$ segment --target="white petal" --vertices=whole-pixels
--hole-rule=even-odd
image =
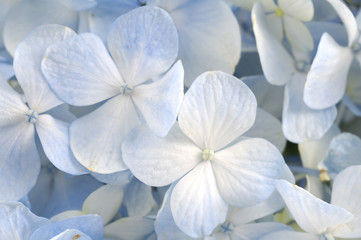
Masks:
[[[71,239],[88,240],[92,240],[89,236],[78,230],[72,229],[68,229],[63,232],[52,238],[49,240],[67,240]]]
[[[150,233],[154,231],[154,221],[150,219],[146,218],[137,218],[125,217],[127,218],[122,218],[105,226],[104,231],[104,237],[112,239],[133,240],[142,240],[146,239],[146,237],[150,235]]]
[[[123,156],[124,162],[138,179],[147,184],[153,186],[165,186],[177,180],[198,164],[202,159],[202,150],[197,147],[190,139],[185,136],[179,128],[178,124],[175,124],[166,137],[162,138],[157,137],[147,128],[145,126],[139,127],[132,131],[125,140],[122,146]]]
[[[291,240],[289,239],[296,240],[319,240],[320,238],[320,236],[308,233],[291,231],[281,231],[277,232],[271,233],[259,239],[260,240]]]
[[[284,32],[283,26],[282,19],[274,14],[267,14],[265,17],[267,23],[267,27],[272,34],[278,41],[282,42],[284,36]]]
[[[309,30],[308,29],[303,23],[296,19],[292,18],[288,16],[284,16],[284,20],[285,32],[287,38],[292,46],[293,47],[298,50],[303,52],[312,51],[314,48],[314,44],[312,36]]]
[[[271,84],[279,85],[283,85],[288,81],[295,71],[294,61],[289,54],[277,39],[273,36],[269,30],[262,5],[258,3],[256,3],[253,8],[252,13],[252,17],[253,27],[257,45],[258,50],[263,71],[266,78]]]
[[[122,202],[123,196],[123,191],[122,186],[112,185],[105,185],[98,189],[88,196],[83,205],[82,211],[88,214],[97,214],[101,216],[103,221],[103,225],[105,225],[112,220],[112,219],[117,213],[119,209]]]
[[[82,11],[87,10],[95,6],[96,6],[97,2],[96,0],[62,0],[61,3],[67,7],[74,11]]]
[[[302,21],[310,21],[313,17],[314,11],[313,4],[312,0],[278,0],[278,3],[280,7],[286,14],[291,16],[292,17]]]
[[[32,30],[41,25],[48,24],[58,24],[66,26],[76,30],[77,22],[77,13],[65,7],[58,1],[46,1],[34,0],[32,1],[21,1],[12,7],[7,16],[4,26],[3,35],[5,47],[11,55],[13,55],[17,46]]]
[[[243,134],[243,136],[250,137],[257,137],[262,138],[270,142],[278,148],[280,152],[284,152],[283,151],[286,145],[286,139],[282,132],[282,126],[280,121],[269,113],[260,108],[257,108],[257,110],[256,119],[254,124],[247,132]]]
[[[194,79],[202,73],[211,70],[220,70],[232,74],[239,60],[241,51],[241,41],[239,27],[237,21],[228,5],[221,1],[216,0],[200,1],[182,0],[178,1],[158,0],[149,0],[147,4],[165,9],[171,16],[177,28],[179,36],[179,51],[178,58],[182,60],[185,70],[185,85],[190,86]]]
[[[355,216],[352,221],[345,224],[345,228],[337,229],[332,233],[335,235],[344,238],[359,238],[361,235],[361,211],[360,213],[361,205],[360,197],[361,195],[361,165],[349,167],[344,170],[337,175],[333,183],[333,187],[331,200],[331,204],[341,207],[347,210]]]
[[[292,228],[286,225],[280,223],[272,222],[259,222],[261,223],[243,224],[245,225],[236,226],[234,229],[233,234],[241,238],[242,239],[246,237],[249,239],[257,239],[257,240],[266,235],[267,235],[272,232],[284,231],[288,230],[292,230]]]
[[[77,160],[83,165],[91,171],[99,173],[112,173],[122,171],[127,169],[122,160],[121,151],[121,144],[124,138],[132,129],[140,124],[133,104],[129,96],[124,95],[120,95],[111,99],[106,102],[96,110],[73,122],[70,127],[70,146]]]
[[[316,109],[324,109],[336,104],[343,96],[345,92],[348,71],[353,59],[353,55],[350,49],[338,45],[332,37],[328,33],[324,33],[318,47],[317,53],[309,71],[304,91],[304,102],[310,107]],[[342,64],[338,63],[342,62]]]
[[[108,37],[108,42],[109,50],[112,55],[125,82],[134,86],[142,83],[165,72],[170,67],[177,57],[178,49],[178,37],[177,30],[170,16],[163,9],[144,6],[119,17],[112,25],[109,30]]]
[[[59,98],[70,104],[79,106],[92,104],[96,103],[120,93],[120,87],[123,82],[119,73],[113,61],[109,55],[103,43],[96,35],[88,33],[84,33],[53,45],[48,48],[42,62],[42,70],[50,86]]]
[[[351,213],[344,209],[327,203],[315,197],[305,190],[295,185],[290,184],[284,180],[276,180],[276,188],[280,193],[292,215],[300,227],[308,233],[319,234],[326,232],[331,227],[337,226],[337,225],[351,221],[353,217]]]
[[[199,237],[209,235],[218,224],[222,223],[226,219],[227,209],[227,205],[220,194],[212,168],[212,164],[208,161],[204,161],[191,171],[176,184],[171,196],[171,209],[175,222],[180,229],[191,237]]]
[[[262,139],[253,138],[241,141],[232,146],[218,152],[215,152],[214,159],[211,160],[218,188],[222,196],[226,202],[232,205],[240,207],[247,207],[258,203],[269,197],[274,190],[274,179],[280,178],[283,172],[284,162],[282,155],[275,146]]]
[[[54,216],[49,219],[53,222],[55,222],[63,220],[74,217],[83,216],[81,215],[86,215],[86,213],[82,211],[78,210],[70,210],[62,212],[61,213]]]
[[[288,140],[295,143],[300,143],[321,138],[330,128],[336,118],[337,112],[336,107],[332,106],[326,109],[316,110],[309,108],[303,101],[303,91],[306,80],[306,75],[302,74],[296,73],[290,81],[286,84],[285,93],[282,122],[283,132]]]
[[[25,113],[28,111],[28,107],[24,103],[20,94],[14,91],[9,84],[0,76],[0,126],[8,126],[25,122]]]
[[[342,21],[346,29],[348,37],[348,46],[350,46],[356,41],[359,36],[359,33],[357,24],[356,20],[354,16],[350,10],[342,1],[336,0],[327,0],[333,7]]]
[[[208,72],[201,75],[197,78],[185,95],[178,117],[180,126],[183,132],[197,144],[202,149],[209,149],[215,151],[220,149],[228,144],[245,132],[252,126],[255,120],[256,112],[256,101],[255,97],[251,91],[245,84],[234,77],[226,73],[215,71],[217,72]]]
[[[29,124],[25,122],[16,126],[1,127],[0,150],[1,167],[0,178],[0,201],[16,201],[25,196],[35,184],[40,170],[40,158],[35,143],[34,124]]]
[[[136,87],[132,93],[132,99],[145,120],[150,129],[158,136],[162,137],[166,136],[168,132],[175,122],[183,97],[183,93],[184,83],[183,85],[184,71],[181,63],[179,60],[162,78],[149,84],[144,84]]]
[[[76,35],[74,31],[67,27],[53,24],[54,25],[46,25],[38,28],[33,31],[20,43],[15,52],[14,57],[14,70],[18,81],[23,90],[29,105],[32,109],[36,109],[39,113],[44,112],[62,103],[54,94],[50,89],[41,71],[41,62],[47,48],[52,44]]]
[[[47,114],[43,114],[45,115],[40,115],[36,124],[36,129],[40,139],[41,143],[46,155],[53,164],[59,169],[70,174],[75,175],[84,174],[88,173],[87,169],[85,168],[76,160],[71,151],[69,143],[69,124],[59,120],[55,119]]]
[[[6,239],[29,239],[32,232],[41,226],[49,224],[50,222],[49,220],[41,217],[39,217],[34,214],[27,208],[22,204],[18,202],[6,202],[0,204],[0,238],[5,240]]]

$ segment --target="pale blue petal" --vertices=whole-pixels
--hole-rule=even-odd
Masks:
[[[122,218],[104,227],[104,236],[111,239],[134,240],[142,240],[147,239],[147,237],[151,235],[154,230],[154,220],[147,218],[138,218],[136,217],[132,218]]]
[[[63,232],[52,238],[49,240],[68,240],[72,239],[85,240],[92,240],[89,236],[78,230],[72,229],[68,229]]]
[[[108,35],[108,44],[109,50],[116,63],[121,74],[125,82],[133,86],[140,84],[165,72],[172,65],[176,58],[178,53],[178,37],[177,30],[170,16],[163,10],[159,8],[149,7],[141,7],[119,17],[110,27]]]
[[[18,81],[24,93],[30,108],[36,109],[40,113],[44,112],[62,103],[62,101],[58,99],[49,87],[41,71],[41,62],[47,48],[52,44],[74,36],[76,33],[68,27],[53,24],[42,26],[34,30],[20,43],[15,52],[14,57],[14,70]]]
[[[283,111],[282,124],[283,132],[288,140],[295,143],[300,143],[321,138],[329,129],[332,125],[337,115],[337,111],[335,105],[325,109],[317,110],[309,108],[303,101],[303,91],[307,76],[304,74],[296,73],[286,85]]]
[[[342,133],[337,136],[333,138],[329,146],[327,155],[323,162],[323,163],[327,168],[328,172],[334,176],[340,172],[344,169],[352,165],[361,165],[361,158],[360,160],[361,152],[361,142],[360,138],[355,135],[348,133]]]
[[[74,11],[82,11],[87,10],[91,8],[92,8],[97,5],[97,1],[95,0],[62,0],[61,3],[67,7]]]
[[[58,1],[48,1],[34,0],[32,1],[20,1],[12,7],[7,16],[4,25],[3,35],[5,47],[11,55],[14,55],[15,50],[18,45],[32,30],[41,25],[48,24],[58,24],[66,26],[76,30],[77,22],[77,13],[65,7]]]
[[[68,103],[73,105],[80,106],[93,104],[101,101],[120,93],[120,87],[123,83],[122,79],[114,63],[101,40],[96,35],[89,33],[84,33],[58,43],[54,44],[47,49],[42,64],[42,70],[50,86],[59,98]]]
[[[351,50],[345,47],[338,45],[332,37],[328,33],[324,33],[318,47],[317,53],[309,71],[304,89],[304,102],[310,107],[316,109],[322,109],[330,107],[336,104],[344,96],[347,79],[347,75],[353,59],[353,55]]]
[[[185,85],[189,87],[196,77],[206,71],[213,70],[219,70],[232,74],[240,58],[241,48],[241,36],[238,24],[236,19],[231,11],[230,7],[222,1],[216,0],[199,1],[187,0],[170,1],[166,0],[149,0],[147,4],[165,9],[170,14],[179,34],[179,49],[178,58],[182,60],[185,70]]]
[[[63,232],[68,229],[75,229],[80,231],[86,234],[93,240],[103,240],[103,226],[101,217],[97,215],[86,215],[72,218],[52,223],[39,228],[32,234],[30,240],[48,240],[57,235]]]
[[[133,176],[130,171],[131,170],[124,170],[126,171],[122,171],[109,174],[103,174],[92,172],[91,175],[99,181],[107,184],[120,185],[125,185],[130,182]]]
[[[149,84],[144,84],[136,87],[131,95],[132,99],[145,120],[150,129],[158,136],[165,137],[175,122],[183,99],[183,90],[184,86],[183,81],[184,75],[183,66],[179,60],[162,78]]]
[[[165,186],[177,180],[202,161],[202,150],[197,147],[191,140],[184,135],[176,123],[165,138],[160,138],[154,135],[147,127],[143,126],[134,129],[127,137],[122,145],[123,158],[125,163],[136,177],[141,181],[152,186]]]
[[[249,88],[243,82],[231,75],[218,71],[214,72],[207,72],[199,76],[192,85],[185,95],[178,117],[179,125],[184,133],[198,145],[203,150],[207,148],[211,150],[216,151],[222,148],[234,140],[242,134],[251,128],[255,121],[257,105],[255,97]]]
[[[39,137],[43,148],[46,155],[53,164],[59,169],[67,173],[74,175],[79,175],[88,173],[89,171],[76,160],[70,148],[69,141],[69,124],[64,122],[60,120],[55,119],[48,114],[44,114],[39,116],[36,126],[37,133]]]
[[[96,110],[78,119],[71,124],[70,129],[70,146],[77,160],[83,165],[91,171],[104,174],[112,173],[122,171],[127,169],[122,160],[121,145],[124,138],[132,129],[140,124],[134,105],[129,96],[123,95],[119,95],[106,102]]]
[[[210,234],[217,225],[225,221],[227,213],[228,204],[225,202],[220,194],[212,167],[212,163],[209,161],[203,161],[179,181],[174,188],[171,196],[171,200],[170,204],[175,223],[181,230],[193,238],[206,236]]]
[[[29,239],[31,235],[34,231],[40,227],[51,223],[49,220],[41,217],[39,217],[34,214],[27,208],[22,204],[18,202],[4,202],[0,204],[0,239],[8,240],[13,239]]]
[[[296,240],[320,240],[320,236],[308,233],[291,231],[281,231],[272,233],[266,235],[259,240],[291,240],[289,239]]]
[[[274,180],[282,177],[285,163],[281,154],[275,146],[265,140],[257,138],[243,140],[214,154],[214,158],[211,161],[218,188],[223,199],[228,203],[234,206],[241,207],[247,207],[261,202],[269,197],[274,190]]]
[[[17,201],[26,195],[35,184],[40,170],[40,158],[35,143],[35,139],[34,126],[24,121],[24,123],[16,126],[1,127],[0,150],[1,167],[0,178],[0,201]]]
[[[272,34],[269,30],[264,11],[262,4],[256,3],[253,8],[252,13],[252,19],[255,37],[256,37],[257,48],[260,56],[260,59],[263,71],[266,78],[271,84],[278,85],[283,85],[288,81],[295,71],[294,61],[287,51],[281,44]]]

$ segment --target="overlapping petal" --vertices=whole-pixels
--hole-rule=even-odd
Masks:
[[[313,18],[314,10],[313,5],[313,1],[311,0],[278,0],[278,3],[280,7],[286,13],[292,17],[302,21],[309,21]]]
[[[126,217],[120,219],[105,226],[104,231],[104,237],[111,239],[134,240],[141,240],[145,239],[153,232],[154,228],[154,220],[148,218],[132,217]]]
[[[283,21],[284,23],[285,33],[288,40],[294,48],[303,52],[312,51],[314,47],[314,44],[312,36],[310,32],[306,26],[300,21],[291,17],[287,16],[284,16]]]
[[[252,127],[255,120],[257,104],[255,97],[248,87],[243,83],[231,75],[221,72],[206,72],[197,78],[185,95],[178,117],[180,129],[202,149],[208,149],[216,151],[224,147]]]

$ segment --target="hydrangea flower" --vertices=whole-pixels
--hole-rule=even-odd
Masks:
[[[142,7],[121,16],[113,24],[108,35],[108,44],[111,57],[101,40],[96,35],[89,33],[84,33],[49,47],[42,63],[42,70],[52,89],[61,99],[70,104],[80,106],[89,105],[106,100],[103,105],[94,111],[74,121],[70,127],[70,143],[72,150],[78,161],[91,171],[104,174],[117,172],[127,169],[122,160],[121,151],[121,143],[130,130],[137,126],[142,122],[146,122],[152,131],[160,136],[165,136],[175,121],[183,96],[183,67],[179,61],[172,66],[177,55],[178,49],[178,40],[177,31],[169,15],[163,9],[150,7]]]
[[[247,138],[240,141],[234,141],[254,124],[256,112],[256,101],[253,94],[246,85],[234,77],[222,72],[206,72],[197,78],[185,95],[178,117],[178,121],[165,138],[159,138],[146,128],[142,126],[137,128],[130,133],[122,145],[123,157],[126,164],[132,172],[138,179],[151,186],[164,186],[179,180],[175,185],[170,200],[171,209],[175,222],[179,228],[191,237],[197,237],[209,235],[218,224],[225,221],[228,205],[243,207],[252,205],[266,199],[274,190],[273,180],[282,177],[287,168],[282,157],[277,148],[265,140],[258,138]]]

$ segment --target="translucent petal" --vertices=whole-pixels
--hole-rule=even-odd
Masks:
[[[221,195],[226,202],[234,206],[243,207],[247,207],[258,203],[269,197],[274,190],[274,179],[280,178],[285,164],[281,154],[275,146],[262,139],[253,138],[244,140],[220,151],[215,153],[214,157],[211,161],[218,188]]]
[[[120,93],[120,87],[123,82],[119,73],[113,61],[109,55],[103,43],[96,35],[88,33],[84,33],[77,36],[55,44],[48,48],[42,62],[42,70],[50,86],[59,98],[70,104],[80,106],[93,104],[101,101]]]
[[[302,21],[309,21],[313,18],[314,10],[313,5],[313,1],[311,0],[278,0],[278,3],[280,7],[285,13],[293,18],[295,18]]]
[[[178,58],[181,59],[185,69],[185,85],[190,86],[194,79],[205,71],[214,70],[220,70],[232,74],[239,60],[241,51],[241,36],[238,23],[229,6],[222,1],[214,0],[202,1],[182,0],[178,1],[158,0],[149,0],[147,4],[165,9],[170,14],[179,34],[179,49]]]
[[[152,186],[165,186],[177,180],[198,164],[202,159],[202,150],[197,147],[190,139],[185,136],[179,128],[178,124],[175,124],[166,137],[162,138],[157,137],[147,128],[145,126],[139,127],[132,131],[125,140],[122,146],[123,158],[125,163],[136,177],[141,181]]]
[[[332,125],[335,119],[336,119],[337,111],[335,106],[320,110],[315,110],[308,107],[303,101],[303,91],[307,75],[296,73],[290,81],[286,84],[285,93],[282,123],[283,131],[287,139],[295,143],[300,143],[321,138],[329,129]]]
[[[360,199],[361,193],[361,165],[349,167],[344,170],[337,175],[333,183],[333,188],[332,192],[331,203],[335,205],[343,208],[347,210],[352,213],[354,217],[351,222],[346,223],[344,227],[339,229],[337,228],[332,232],[336,236],[344,238],[359,238],[361,235],[361,211],[360,213],[361,205]]]
[[[47,48],[52,44],[74,36],[76,33],[68,27],[52,24],[54,25],[47,25],[39,27],[33,31],[20,43],[15,52],[14,57],[14,70],[18,81],[23,90],[30,107],[37,110],[40,113],[44,112],[62,103],[55,95],[49,87],[41,71],[41,62]]]
[[[91,175],[99,181],[107,184],[120,185],[125,185],[130,182],[133,176],[130,171],[131,170],[124,170],[126,171],[122,171],[109,174],[101,174],[92,172]]]
[[[22,124],[15,126],[2,127],[0,132],[2,137],[0,140],[1,149],[0,147],[0,164],[1,168],[0,177],[0,201],[16,201],[25,196],[35,184],[40,170],[40,158],[35,143],[34,134],[34,126],[24,121]]]
[[[154,229],[154,220],[147,218],[133,218],[125,217],[127,218],[122,218],[105,226],[104,231],[104,237],[112,239],[133,240],[143,240],[147,238]]]
[[[122,202],[123,196],[123,191],[122,186],[114,185],[105,185],[98,189],[88,196],[83,205],[82,211],[88,214],[97,214],[101,216],[103,221],[103,225],[107,225],[117,213],[119,209]]]
[[[132,99],[145,120],[150,129],[158,136],[162,137],[166,136],[176,120],[183,97],[183,93],[184,83],[183,85],[184,71],[181,63],[179,60],[162,78],[149,84],[144,84],[134,88],[132,95]]]
[[[95,6],[96,6],[97,2],[96,0],[62,0],[61,3],[67,7],[74,11],[82,11],[87,10]]]
[[[77,22],[77,13],[65,7],[58,1],[48,1],[34,0],[32,1],[20,1],[12,7],[7,16],[4,25],[3,35],[5,47],[10,54],[14,55],[15,50],[18,45],[32,30],[41,25],[48,24],[58,24],[66,26],[76,30]]]
[[[108,44],[109,50],[117,65],[125,82],[133,86],[140,84],[156,76],[165,72],[173,63],[177,57],[178,49],[178,37],[177,30],[170,17],[163,9],[144,6],[119,17],[112,25],[109,30],[108,37]]]
[[[63,232],[52,238],[49,240],[67,240],[71,239],[86,240],[92,240],[89,236],[78,230],[72,229],[68,229]]]
[[[268,28],[267,22],[262,5],[258,3],[256,3],[253,8],[252,13],[252,19],[254,32],[261,63],[264,74],[267,80],[272,84],[278,85],[282,85],[286,83],[290,78],[296,70],[295,69],[294,62],[292,58],[289,54],[276,38],[271,33]]]
[[[256,119],[254,125],[242,136],[251,137],[257,137],[262,138],[270,142],[277,147],[280,152],[284,152],[283,151],[286,145],[286,139],[282,132],[282,126],[280,121],[276,118],[264,110],[260,108],[257,108],[257,110]]]
[[[327,0],[333,7],[342,21],[346,29],[348,37],[348,46],[350,46],[358,39],[359,35],[358,27],[357,24],[356,20],[354,16],[350,10],[342,1],[336,0]]]
[[[300,51],[304,52],[311,51],[314,49],[314,44],[312,36],[309,30],[308,29],[303,23],[296,19],[292,18],[288,16],[284,16],[284,21],[285,33],[287,38],[292,46],[293,47]]]
[[[103,240],[103,227],[101,217],[96,215],[83,215],[85,216],[80,216],[72,218],[67,219],[49,224],[39,228],[32,234],[30,240],[48,240],[57,235],[63,232],[68,229],[75,229],[80,231],[86,234],[93,240]]]
[[[127,169],[122,160],[121,147],[122,142],[125,137],[132,129],[140,124],[135,108],[129,96],[124,95],[120,95],[111,99],[106,102],[96,110],[78,119],[71,124],[70,129],[70,146],[77,160],[83,165],[91,171],[104,174],[122,171]]]
[[[323,109],[335,105],[343,96],[345,92],[348,71],[353,59],[352,53],[350,49],[338,45],[332,37],[328,33],[324,33],[322,37],[314,60],[308,75],[304,90],[304,102],[310,107],[314,109]],[[338,63],[342,62],[342,64]]]
[[[220,149],[228,144],[245,132],[252,126],[255,120],[256,112],[256,101],[255,97],[249,88],[243,83],[236,78],[226,73],[215,71],[217,72],[207,72],[199,76],[192,85],[185,95],[178,117],[180,127],[185,134],[190,138],[202,149],[209,149],[215,151]]]
[[[279,192],[284,200],[290,212],[300,227],[308,233],[319,234],[327,232],[328,229],[337,225],[351,221],[353,217],[351,213],[344,209],[327,203],[315,197],[305,190],[295,185],[292,185],[284,180],[276,180],[276,187]]]
[[[175,186],[171,196],[170,206],[175,222],[180,229],[188,235],[194,238],[209,235],[217,225],[223,222],[226,218],[227,210],[228,206],[220,194],[212,168],[212,165],[210,161],[204,161],[182,178]]]
[[[288,239],[297,240],[319,240],[320,238],[320,236],[308,233],[291,231],[280,231],[278,232],[270,233],[270,234],[263,236],[265,237],[260,238],[260,240],[290,240]]]
[[[59,169],[70,174],[75,175],[85,174],[89,171],[85,168],[76,160],[71,151],[69,143],[69,124],[66,123],[60,120],[55,119],[48,114],[44,114],[39,116],[38,120],[36,123],[36,129],[40,139],[41,143],[46,155],[53,164]]]

